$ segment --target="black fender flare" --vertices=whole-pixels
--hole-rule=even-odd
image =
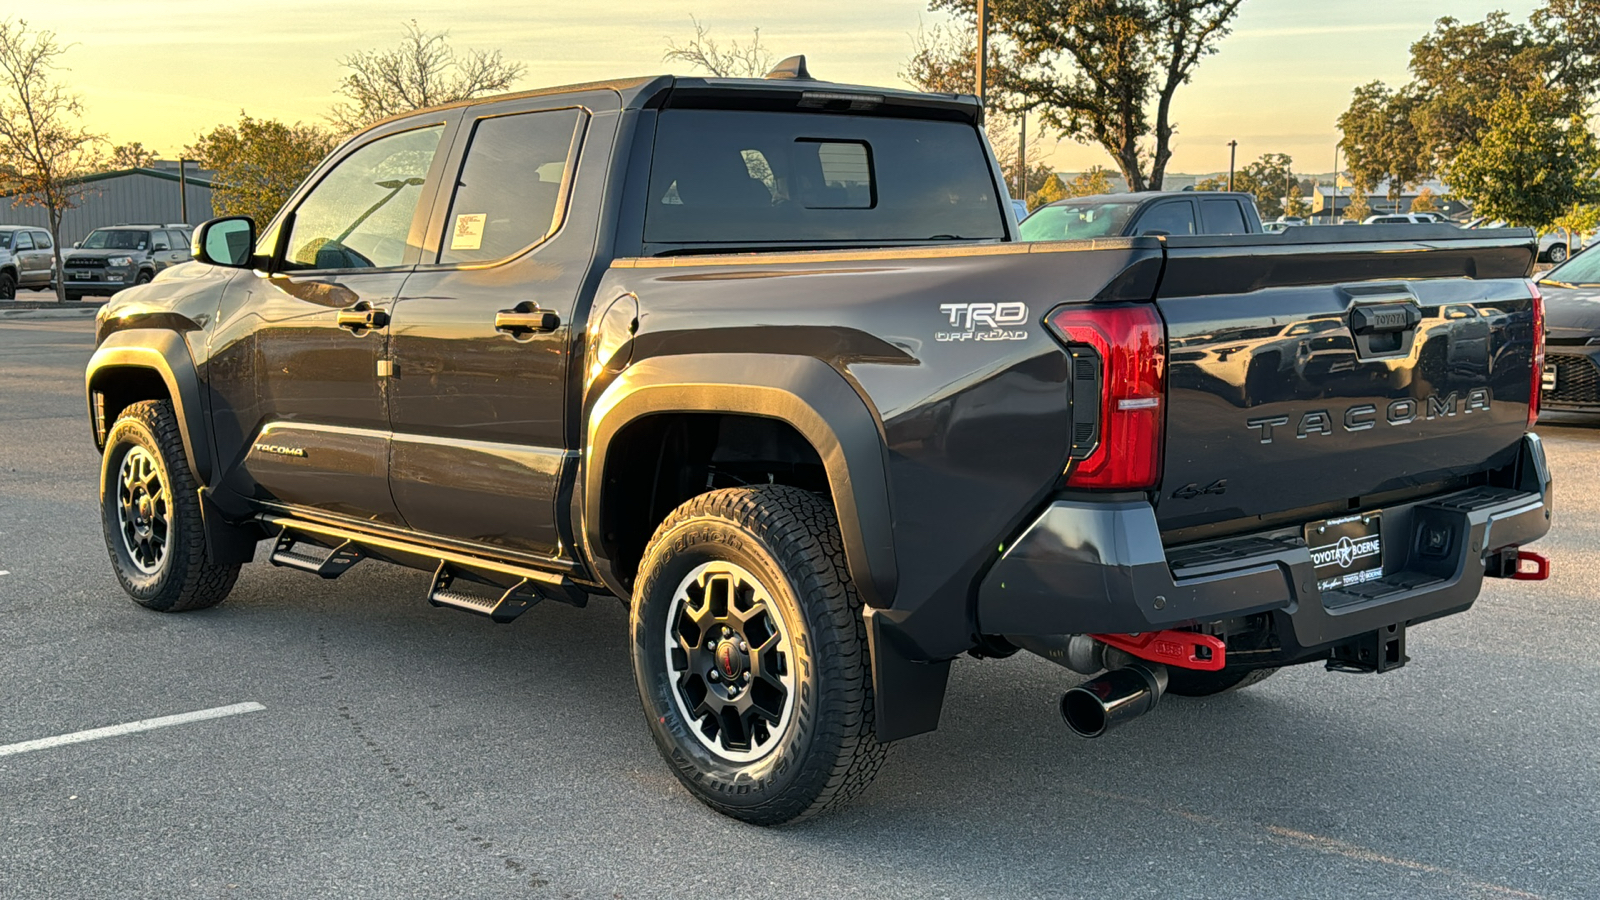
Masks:
[[[612,439],[628,425],[650,415],[673,413],[731,413],[778,419],[795,428],[817,451],[826,471],[852,576],[864,602],[873,607],[891,606],[898,582],[888,485],[885,441],[878,420],[852,385],[828,363],[814,357],[739,353],[710,353],[658,357],[636,362],[603,390],[590,411],[583,457],[583,538],[596,574],[621,598],[629,593],[607,556],[600,531],[605,460]]]
[[[86,400],[97,449],[104,450],[104,439],[112,423],[100,421],[95,398],[98,377],[108,369],[137,368],[156,372],[165,383],[178,420],[185,451],[192,471],[201,486],[210,486],[213,472],[212,450],[206,420],[200,377],[183,335],[170,330],[138,328],[118,331],[108,336],[92,356],[86,368],[85,377]]]

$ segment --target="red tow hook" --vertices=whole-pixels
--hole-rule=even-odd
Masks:
[[[1515,571],[1513,577],[1516,580],[1540,581],[1548,579],[1551,567],[1549,559],[1541,554],[1519,550],[1517,554]],[[1530,570],[1524,568],[1522,564],[1530,562],[1534,564],[1534,568]]]
[[[1137,634],[1092,634],[1094,639],[1145,660],[1180,668],[1204,671],[1219,671],[1225,667],[1225,642],[1214,636],[1186,631],[1164,630]]]

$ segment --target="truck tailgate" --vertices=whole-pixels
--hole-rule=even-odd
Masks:
[[[1387,500],[1469,483],[1475,474],[1510,463],[1526,426],[1531,393],[1534,307],[1528,275],[1535,254],[1531,232],[1500,233],[1489,239],[1445,226],[1298,227],[1283,235],[1211,238],[1170,238],[1157,300],[1168,334],[1168,396],[1165,455],[1157,517],[1170,542],[1382,507]]]

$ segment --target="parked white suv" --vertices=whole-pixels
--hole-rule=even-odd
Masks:
[[[1370,216],[1363,220],[1362,224],[1447,224],[1451,221],[1441,214],[1433,213],[1408,213],[1406,214],[1382,214]]]

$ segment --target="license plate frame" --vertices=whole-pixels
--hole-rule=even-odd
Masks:
[[[1541,386],[1543,391],[1553,391],[1560,387],[1558,368],[1554,363],[1547,363],[1544,368],[1541,374]]]
[[[1352,514],[1309,523],[1305,526],[1304,535],[1311,552],[1316,577],[1320,591],[1339,590],[1382,578],[1384,572],[1381,527],[1381,511]]]

